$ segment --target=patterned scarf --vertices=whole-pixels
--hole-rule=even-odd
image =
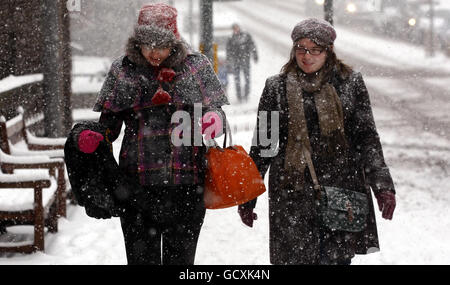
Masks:
[[[342,148],[347,148],[348,146],[344,131],[344,119],[341,101],[333,85],[324,81],[324,76],[325,72],[322,70],[313,79],[306,78],[304,74],[295,72],[288,72],[287,77],[286,90],[289,109],[288,138],[284,167],[288,173],[285,182],[291,184],[294,188],[299,189],[303,188],[304,172],[307,164],[303,152],[303,148],[307,149],[312,153],[304,110],[303,103],[303,92],[312,93],[318,114],[320,131],[323,139],[327,144],[329,154],[334,154]]]

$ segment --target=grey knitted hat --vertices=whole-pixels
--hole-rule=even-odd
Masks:
[[[309,38],[318,45],[323,46],[332,45],[336,37],[336,32],[333,26],[327,21],[315,18],[308,18],[298,23],[294,28],[291,34],[292,41],[295,42],[302,38]]]

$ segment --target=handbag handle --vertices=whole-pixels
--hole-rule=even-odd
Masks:
[[[224,138],[223,145],[222,149],[225,149],[226,147],[227,136],[229,133],[230,142],[229,146],[233,146],[232,139],[231,128],[229,127],[229,123],[227,119],[225,118],[226,129]],[[221,148],[220,147],[217,142],[215,138],[213,139],[212,140],[214,144],[214,147],[219,148]]]
[[[302,151],[304,155],[307,162],[308,168],[310,172],[314,185],[314,189],[318,191],[320,190],[320,187],[315,170],[311,157],[310,151],[305,147],[303,145],[302,150]]]
[[[228,145],[233,146],[232,137],[231,128],[230,128],[228,120],[225,117],[226,130],[225,135],[224,137],[223,148],[227,148],[226,147],[227,134],[229,134],[230,140],[230,144]]]

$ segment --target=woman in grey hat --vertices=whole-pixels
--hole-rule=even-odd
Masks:
[[[274,264],[350,264],[355,254],[365,254],[379,250],[379,245],[374,210],[370,189],[374,192],[383,218],[392,219],[395,206],[395,191],[393,182],[383,156],[382,149],[372,113],[369,95],[361,74],[337,59],[333,44],[336,37],[335,29],[326,21],[315,19],[306,19],[295,26],[291,35],[293,43],[289,60],[283,67],[280,74],[268,78],[260,100],[258,112],[267,111],[261,126],[258,118],[256,134],[267,131],[269,136],[276,126],[271,126],[271,112],[279,112],[279,147],[276,155],[268,156],[266,151],[272,147],[257,140],[257,144],[252,147],[250,153],[263,177],[270,166],[269,183],[270,261]],[[366,194],[365,207],[368,214],[360,230],[350,231],[326,226],[319,217],[319,207],[325,205],[318,194],[319,184]],[[239,206],[239,213],[244,224],[252,226],[257,217],[253,211],[257,199]],[[357,210],[348,204],[348,218],[351,223]]]

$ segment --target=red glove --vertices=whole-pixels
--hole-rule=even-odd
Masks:
[[[157,78],[158,81],[163,82],[171,82],[175,76],[176,74],[174,70],[169,68],[162,68],[159,72]]]
[[[239,205],[238,208],[238,212],[240,216],[243,223],[248,226],[251,227],[253,226],[253,221],[256,220],[257,220],[257,214],[253,212],[253,208],[247,207],[243,205]]]
[[[159,87],[153,96],[151,100],[154,105],[166,104],[171,101],[172,98],[171,98],[170,94],[166,91],[160,86]]]
[[[207,132],[206,135],[205,139],[214,139],[217,133],[221,132],[220,131],[223,127],[222,121],[220,117],[216,112],[210,111],[205,114],[202,118],[202,134],[205,134],[205,132],[210,126],[214,125],[212,132]]]
[[[80,151],[86,153],[92,153],[96,150],[100,143],[104,138],[102,134],[89,130],[85,130],[80,133],[78,140],[78,146]]]
[[[379,209],[382,213],[382,218],[392,220],[393,214],[396,206],[396,202],[395,195],[393,192],[389,191],[383,191],[375,195],[376,198],[378,203]]]

